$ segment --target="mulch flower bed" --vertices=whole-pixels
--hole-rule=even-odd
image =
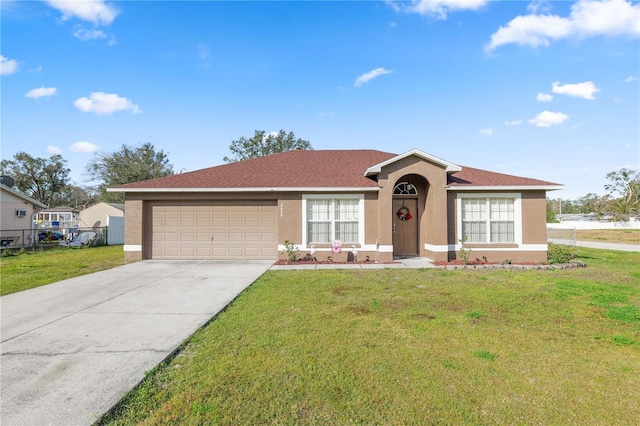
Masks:
[[[280,259],[275,262],[275,265],[303,265],[326,264],[376,264],[375,261],[358,261],[354,262],[338,261],[327,261],[299,260],[294,262],[284,259]],[[378,262],[377,264],[386,264],[397,263],[399,262]]]

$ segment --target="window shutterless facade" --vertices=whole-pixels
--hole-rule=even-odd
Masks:
[[[458,234],[459,240],[470,243],[521,243],[521,202],[520,194],[458,194],[458,219],[459,229]]]
[[[364,229],[364,197],[360,195],[309,195],[303,197],[303,235],[305,244],[329,244],[334,240],[339,240],[344,244],[362,244]]]

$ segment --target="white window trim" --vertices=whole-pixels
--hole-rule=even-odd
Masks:
[[[456,250],[459,250],[463,246],[460,242],[462,239],[462,200],[466,198],[510,198],[514,199],[514,239],[513,243],[493,243],[488,241],[474,244],[492,244],[496,245],[503,244],[517,244],[520,248],[522,245],[522,212],[521,193],[458,193],[456,196],[456,221],[457,233]]]
[[[312,200],[321,199],[356,199],[359,201],[358,206],[358,235],[359,241],[356,243],[364,247],[365,223],[364,198],[364,194],[303,194],[302,197],[302,247],[307,248],[311,244],[317,244],[315,243],[311,243],[307,241],[308,236],[307,227],[307,200],[312,199]],[[352,242],[342,242],[348,244],[352,244]]]

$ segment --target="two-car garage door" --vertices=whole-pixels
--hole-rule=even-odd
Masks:
[[[156,259],[277,259],[276,224],[276,201],[227,201],[225,202],[193,203],[155,204],[151,205],[152,223],[152,249],[151,258]]]

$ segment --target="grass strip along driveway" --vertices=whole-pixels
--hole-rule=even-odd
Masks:
[[[399,424],[640,424],[640,254],[578,248],[579,257],[590,267],[567,270],[529,271],[489,270],[377,270],[273,271],[266,273],[211,323],[194,334],[176,357],[159,366],[100,423],[122,424]]]
[[[53,250],[30,252],[25,252],[15,255],[3,256],[0,260],[0,296],[37,287],[70,278],[112,268],[125,264],[122,246],[118,246],[90,247],[78,247],[58,248]]]
[[[613,243],[628,244],[640,244],[640,229],[611,229],[607,230],[576,230],[576,239],[580,241],[589,241]]]

